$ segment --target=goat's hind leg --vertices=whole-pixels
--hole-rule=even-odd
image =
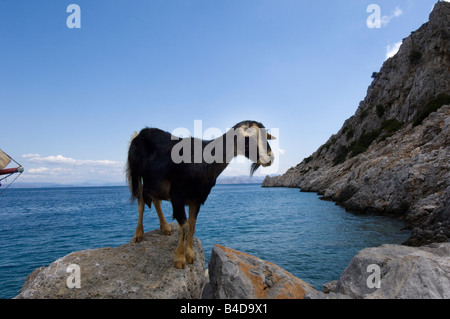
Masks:
[[[138,225],[137,225],[133,239],[134,242],[137,243],[141,242],[143,238],[144,233],[143,224],[143,215],[145,208],[145,202],[141,195],[138,199],[138,210],[139,214],[138,221]]]
[[[169,224],[167,222],[162,211],[161,206],[161,200],[153,199],[152,200],[152,201],[157,212],[160,223],[160,228],[164,235],[169,236],[171,235],[171,228]]]

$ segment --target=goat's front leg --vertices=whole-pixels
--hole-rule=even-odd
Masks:
[[[185,251],[185,244],[184,242],[187,231],[188,232],[187,227],[188,229],[188,224],[186,221],[183,225],[179,225],[179,229],[180,235],[178,245],[175,252],[174,263],[175,268],[180,269],[184,269],[185,267],[186,262]]]
[[[185,243],[184,245],[185,236],[188,231],[188,222],[187,224],[185,209],[184,204],[184,200],[172,196],[173,217],[176,219],[179,225],[180,236],[179,239],[178,246],[175,252],[174,263],[175,268],[179,269],[183,269],[186,263],[185,250]]]
[[[185,256],[186,254],[186,260],[189,264],[193,264],[195,257],[193,249],[193,237],[195,232],[195,228],[197,217],[199,210],[200,206],[196,204],[192,204],[190,205],[189,206],[189,214],[188,221],[189,229],[187,234],[186,247]]]

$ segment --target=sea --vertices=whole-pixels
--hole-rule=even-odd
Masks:
[[[198,217],[195,236],[201,240],[207,264],[214,244],[220,244],[253,255],[276,264],[320,290],[325,283],[338,279],[355,254],[362,249],[387,244],[400,244],[409,237],[410,232],[403,229],[404,225],[400,220],[384,217],[349,213],[332,202],[320,200],[318,194],[301,192],[297,189],[283,188],[262,188],[260,184],[237,184],[231,185],[216,185],[201,209]],[[0,299],[14,298],[19,292],[27,276],[37,267],[46,266],[57,259],[75,251],[105,247],[116,247],[129,242],[133,236],[138,220],[137,203],[131,203],[128,187],[87,187],[8,189],[0,197]],[[160,227],[154,207],[144,213],[144,231],[149,231]],[[162,208],[168,221],[172,221],[172,209],[169,202],[163,202]]]

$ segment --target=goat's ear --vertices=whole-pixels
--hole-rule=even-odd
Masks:
[[[267,134],[267,140],[276,140],[277,138],[276,137],[271,135],[268,133]]]

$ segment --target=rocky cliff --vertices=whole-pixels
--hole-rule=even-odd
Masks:
[[[397,55],[385,61],[380,71],[371,75],[374,79],[368,90],[367,95],[357,109],[356,113],[343,124],[342,128],[313,154],[281,176],[267,177],[263,183],[263,187],[297,187],[304,191],[318,192],[326,198],[337,202],[349,210],[353,211],[397,216],[405,219],[407,226],[414,231],[407,244],[416,246],[436,242],[444,242],[450,238],[450,53],[450,2],[438,2],[430,15],[429,21],[404,40]]]

